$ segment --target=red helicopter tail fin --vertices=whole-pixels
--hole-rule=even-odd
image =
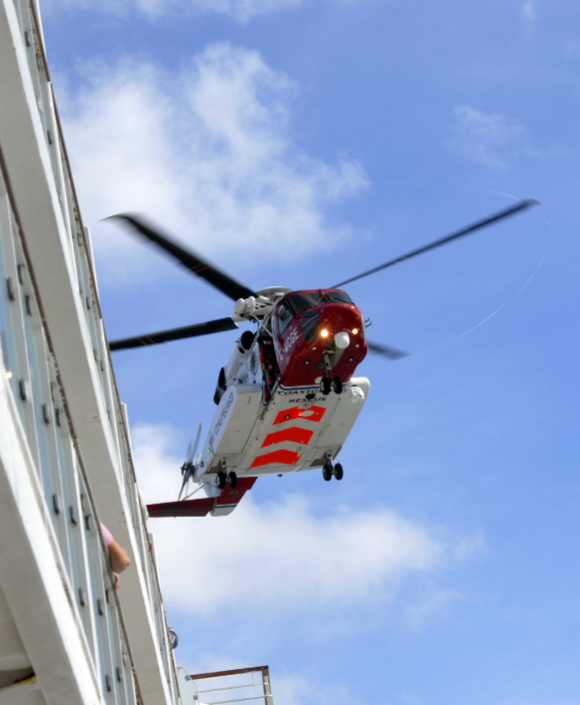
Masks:
[[[241,477],[237,479],[237,483],[235,488],[227,487],[222,491],[220,495],[215,501],[215,505],[212,512],[212,516],[221,516],[229,514],[236,508],[246,492],[252,488],[258,477]]]

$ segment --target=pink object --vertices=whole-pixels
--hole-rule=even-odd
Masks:
[[[110,532],[105,526],[105,525],[101,523],[100,525],[101,529],[105,542],[106,546],[108,546],[114,541],[113,536]]]

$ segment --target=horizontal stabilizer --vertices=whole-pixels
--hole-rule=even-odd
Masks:
[[[210,513],[214,506],[214,499],[210,497],[206,498],[151,504],[147,505],[148,514],[152,518],[179,517],[203,517]]]
[[[256,481],[257,477],[240,477],[237,481],[237,486],[233,489],[227,485],[217,498],[210,497],[153,504],[148,504],[147,508],[150,518],[185,517],[204,517],[211,512],[213,516],[225,516],[233,511],[248,490],[250,490]]]

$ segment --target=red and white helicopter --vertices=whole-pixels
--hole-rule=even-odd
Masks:
[[[322,468],[323,480],[342,479],[343,469],[337,457],[360,412],[369,392],[370,384],[367,378],[353,376],[369,350],[395,360],[406,353],[367,341],[363,314],[340,287],[460,238],[529,208],[538,202],[528,198],[458,231],[329,288],[297,291],[282,287],[270,287],[253,291],[234,280],[163,234],[139,217],[128,214],[114,216],[163,249],[193,274],[202,278],[235,301],[232,317],[110,342],[110,351],[145,346],[236,329],[240,322],[254,323],[256,330],[245,330],[237,341],[227,364],[220,369],[214,399],[217,406],[202,452],[195,457],[202,426],[181,470],[183,479],[178,501],[148,505],[151,517],[222,515],[230,514],[259,476]],[[203,499],[181,499],[191,479],[206,491]]]

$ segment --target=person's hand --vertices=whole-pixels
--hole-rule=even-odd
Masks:
[[[111,566],[114,571],[119,573],[126,569],[130,564],[130,559],[126,551],[114,540],[107,546],[107,549]]]
[[[113,587],[116,591],[119,587],[120,585],[120,580],[119,575],[115,572],[113,570],[113,577],[114,581],[113,583]]]

